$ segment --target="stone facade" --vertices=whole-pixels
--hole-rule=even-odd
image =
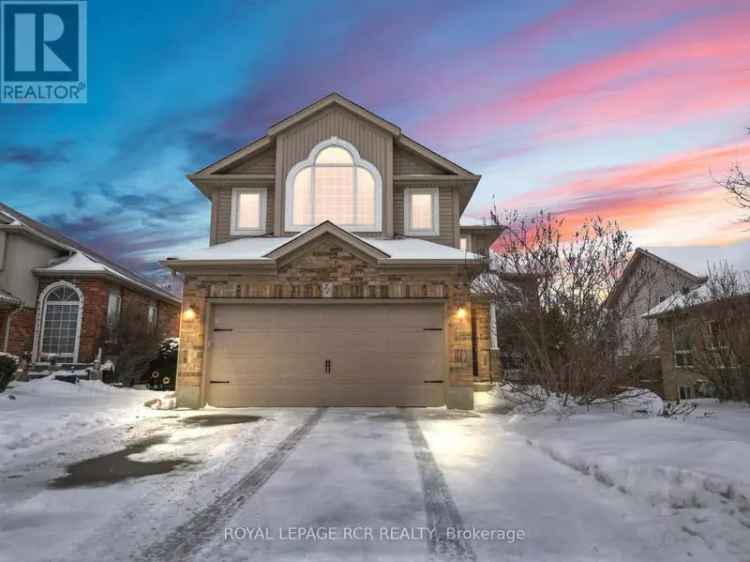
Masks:
[[[190,310],[193,317],[183,313],[180,330],[181,342],[177,386],[179,406],[202,407],[201,386],[205,354],[204,345],[208,299],[319,299],[323,302],[327,299],[439,299],[445,301],[448,334],[447,341],[448,383],[446,392],[449,406],[469,408],[473,406],[472,385],[474,381],[472,355],[472,309],[473,305],[469,293],[469,272],[462,266],[422,269],[384,269],[352,247],[331,235],[324,235],[282,259],[276,270],[241,273],[187,273],[184,280],[183,311]],[[489,322],[482,319],[479,324],[487,333],[478,339],[485,346],[482,356],[489,371]],[[484,311],[479,316],[484,319],[489,314]]]

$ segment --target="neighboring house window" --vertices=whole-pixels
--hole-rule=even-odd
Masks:
[[[406,189],[404,194],[405,202],[405,209],[404,226],[406,235],[425,236],[435,236],[439,235],[439,192],[438,188],[414,188],[410,189]]]
[[[693,388],[688,385],[679,385],[678,390],[679,400],[689,400],[694,398]]]
[[[289,173],[286,183],[286,199],[285,222],[287,231],[301,231],[328,220],[349,231],[373,232],[382,230],[382,179],[374,165],[360,158],[357,148],[345,141],[334,137],[315,146],[306,160],[295,165]]]
[[[148,307],[148,321],[149,329],[151,330],[155,329],[158,319],[158,311],[156,303],[151,303]]]
[[[121,312],[121,292],[119,288],[111,288],[108,295],[107,318],[107,327],[111,334],[114,334],[117,329]]]
[[[673,327],[672,333],[673,345],[674,363],[675,367],[687,367],[692,366],[693,361],[692,354],[692,350],[691,325],[685,322],[678,322]]]
[[[81,324],[82,302],[82,293],[74,286],[66,282],[62,282],[48,287],[42,295],[43,318],[41,327],[40,358],[45,359],[50,359],[54,358],[60,361],[73,362],[77,361],[78,348]]]
[[[267,188],[234,188],[232,192],[231,235],[252,235],[265,234],[266,230]]]
[[[467,237],[461,237],[460,240],[460,244],[459,246],[461,251],[466,252],[468,251],[468,241]]]

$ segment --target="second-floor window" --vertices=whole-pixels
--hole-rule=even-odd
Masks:
[[[690,367],[693,363],[693,353],[692,330],[691,324],[686,321],[676,321],[673,327],[672,333],[674,364],[675,367]]]
[[[439,190],[436,188],[415,188],[411,189],[406,189],[404,193],[404,227],[406,235],[421,236],[435,236],[439,235]]]
[[[382,230],[382,179],[374,165],[360,158],[357,148],[345,141],[334,137],[316,145],[307,159],[295,165],[289,173],[286,183],[286,198],[285,221],[287,231],[302,231],[328,220],[347,230],[363,232],[374,232]]]
[[[266,212],[267,188],[236,188],[232,190],[232,202],[231,235],[253,235],[264,234],[266,231]]]

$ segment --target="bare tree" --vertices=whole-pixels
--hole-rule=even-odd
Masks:
[[[718,398],[722,400],[750,400],[750,272],[740,272],[726,263],[709,266],[707,284],[684,295],[684,311],[678,320],[689,335],[693,369],[710,381],[715,387]]]
[[[501,325],[515,334],[521,357],[516,369],[517,375],[505,381],[515,386],[515,392],[561,396],[562,406],[589,404],[596,400],[610,400],[634,382],[639,365],[654,347],[652,332],[631,327],[624,329],[622,321],[627,309],[627,297],[624,306],[613,308],[606,305],[606,298],[627,264],[632,247],[629,237],[615,222],[606,222],[597,217],[586,221],[565,240],[563,236],[564,220],[542,212],[530,218],[522,217],[518,212],[508,211],[500,218],[493,212],[494,221],[506,227],[497,244],[498,251],[492,267],[477,279],[478,290],[496,303]],[[520,286],[515,279],[535,279],[533,290]],[[632,283],[631,289],[634,299],[639,283]]]
[[[147,307],[135,305],[125,306],[116,325],[111,329],[106,346],[107,354],[115,358],[117,381],[129,384],[137,381],[146,370],[151,360],[157,356],[161,340],[156,326],[149,322]]]
[[[732,197],[737,206],[750,212],[750,176],[746,175],[738,163],[736,163],[731,167],[729,176],[724,180],[719,182]],[[747,222],[750,222],[750,213],[743,219]]]

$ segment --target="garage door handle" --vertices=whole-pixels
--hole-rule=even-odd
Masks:
[[[233,329],[227,328],[214,328],[213,332],[229,332],[233,331]]]
[[[229,384],[230,382],[231,381],[218,380],[220,381],[215,380],[211,380],[210,383],[211,384]]]
[[[423,328],[423,331],[443,331],[443,328]]]

